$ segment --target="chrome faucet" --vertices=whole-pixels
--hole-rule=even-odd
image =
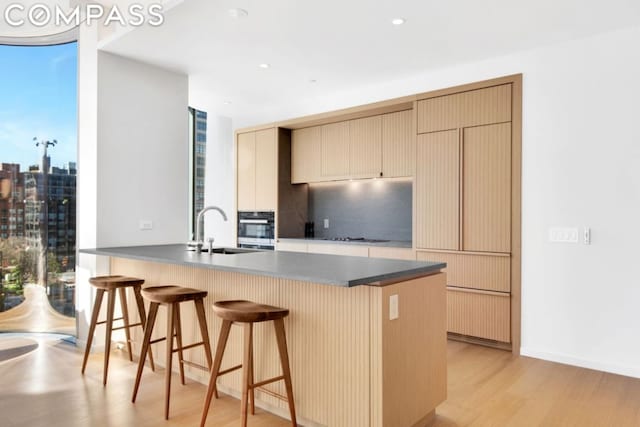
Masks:
[[[200,211],[197,216],[196,223],[196,231],[194,239],[188,243],[188,249],[193,250],[195,249],[197,252],[201,252],[201,249],[204,243],[203,229],[203,225],[204,215],[207,211],[214,210],[218,211],[226,222],[227,220],[227,216],[225,212],[220,208],[216,206],[207,206]],[[210,244],[211,247],[212,240]]]

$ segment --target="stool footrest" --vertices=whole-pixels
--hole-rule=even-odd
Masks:
[[[181,362],[185,365],[196,368],[206,371],[209,371],[209,368],[205,366],[204,366],[190,361],[184,360]]]
[[[172,350],[174,353],[182,350],[186,350],[199,346],[204,345],[204,342],[200,342],[196,343],[181,347],[182,348],[176,348]]]
[[[280,376],[276,377],[256,383],[249,385],[249,388],[256,388],[261,387],[265,385],[285,379],[284,374]]]
[[[231,368],[224,370],[218,372],[217,376],[221,376],[242,368],[242,365],[238,365]]]
[[[123,326],[112,328],[112,331],[114,331],[129,328],[137,326],[141,326],[143,324],[141,323],[134,323],[136,324],[131,324],[127,326]]]
[[[149,344],[153,344],[164,341],[168,338],[164,337],[162,338],[155,339],[150,341]]]
[[[96,322],[96,325],[99,325],[107,323],[107,320],[103,320],[103,321]],[[123,317],[118,317],[120,318],[115,318],[113,319],[114,323],[116,321],[123,320]]]
[[[263,387],[256,387],[259,391],[284,401],[288,401],[288,398],[284,395],[278,393]]]

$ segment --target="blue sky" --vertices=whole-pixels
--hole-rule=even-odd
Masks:
[[[32,140],[34,136],[41,140],[58,140],[58,145],[49,149],[52,166],[62,166],[71,161],[76,161],[77,153],[77,45],[73,43],[64,45],[41,47],[26,47],[0,46],[0,163],[20,163],[24,169],[32,164],[39,164],[41,153]]]

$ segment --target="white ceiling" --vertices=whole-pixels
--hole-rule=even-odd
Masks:
[[[142,27],[128,33],[104,46],[104,50],[185,73],[206,80],[207,86],[222,114],[237,118],[247,111],[286,103],[302,96],[310,98],[417,74],[426,70],[503,55],[512,52],[640,24],[640,0],[398,0],[390,1],[368,0],[186,0],[166,13],[165,23],[160,27]],[[227,10],[236,7],[245,8],[250,13],[245,19],[232,19]],[[395,26],[389,22],[396,17],[406,18],[405,25]],[[271,69],[261,70],[257,64],[270,63]]]

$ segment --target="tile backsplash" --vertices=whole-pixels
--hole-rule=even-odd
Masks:
[[[408,241],[412,240],[412,180],[394,180],[376,179],[374,180],[358,180],[341,182],[310,184],[308,196],[308,220],[315,222],[315,237],[322,237],[327,238],[348,236],[390,240]],[[329,219],[329,229],[323,227],[324,219]]]

